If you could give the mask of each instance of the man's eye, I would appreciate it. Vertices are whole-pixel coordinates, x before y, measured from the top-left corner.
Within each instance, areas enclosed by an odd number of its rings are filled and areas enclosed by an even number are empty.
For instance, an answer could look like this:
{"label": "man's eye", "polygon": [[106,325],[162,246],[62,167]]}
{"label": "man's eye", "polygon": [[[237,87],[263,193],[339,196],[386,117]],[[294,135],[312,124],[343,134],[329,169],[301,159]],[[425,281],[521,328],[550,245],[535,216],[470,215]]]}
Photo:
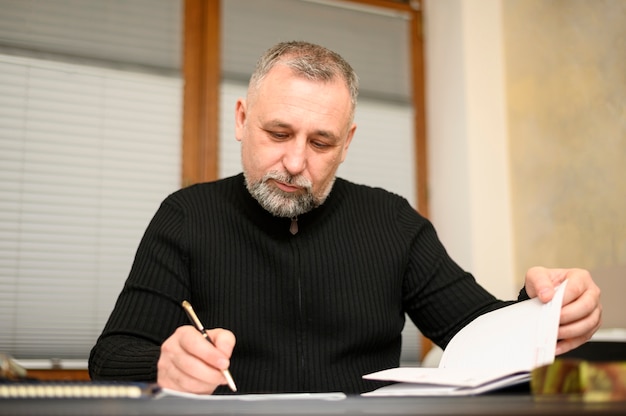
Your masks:
{"label": "man's eye", "polygon": [[274,138],[278,140],[283,140],[288,138],[290,136],[286,133],[278,132],[270,132],[270,135]]}
{"label": "man's eye", "polygon": [[324,142],[318,141],[312,141],[311,144],[314,147],[321,150],[326,149],[329,147],[330,147],[330,145]]}

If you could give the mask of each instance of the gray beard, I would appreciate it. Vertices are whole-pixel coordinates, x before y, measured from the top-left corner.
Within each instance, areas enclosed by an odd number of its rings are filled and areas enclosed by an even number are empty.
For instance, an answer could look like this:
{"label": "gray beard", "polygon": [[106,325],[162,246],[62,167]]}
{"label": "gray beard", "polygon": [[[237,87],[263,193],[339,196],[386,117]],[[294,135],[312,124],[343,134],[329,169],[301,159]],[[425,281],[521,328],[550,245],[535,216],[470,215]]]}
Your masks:
{"label": "gray beard", "polygon": [[[302,177],[298,176],[297,177],[273,171],[266,174],[261,180],[251,183],[244,171],[246,186],[251,195],[257,200],[262,207],[273,215],[279,217],[293,218],[310,211],[323,203],[332,187],[332,182],[321,198],[316,198],[312,191],[312,187],[309,181]],[[296,195],[285,192],[278,188],[267,183],[271,179],[276,180],[302,187],[305,192]]]}

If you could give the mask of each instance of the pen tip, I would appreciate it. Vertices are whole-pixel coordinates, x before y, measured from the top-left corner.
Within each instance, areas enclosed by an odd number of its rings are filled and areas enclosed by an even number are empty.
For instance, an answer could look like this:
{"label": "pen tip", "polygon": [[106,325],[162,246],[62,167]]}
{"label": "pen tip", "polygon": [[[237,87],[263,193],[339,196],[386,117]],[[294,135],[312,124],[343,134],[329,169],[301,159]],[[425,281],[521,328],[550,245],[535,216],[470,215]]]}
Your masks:
{"label": "pen tip", "polygon": [[227,381],[229,388],[234,392],[238,391],[237,390],[237,388],[231,374],[230,375],[230,371],[226,370],[223,373]]}

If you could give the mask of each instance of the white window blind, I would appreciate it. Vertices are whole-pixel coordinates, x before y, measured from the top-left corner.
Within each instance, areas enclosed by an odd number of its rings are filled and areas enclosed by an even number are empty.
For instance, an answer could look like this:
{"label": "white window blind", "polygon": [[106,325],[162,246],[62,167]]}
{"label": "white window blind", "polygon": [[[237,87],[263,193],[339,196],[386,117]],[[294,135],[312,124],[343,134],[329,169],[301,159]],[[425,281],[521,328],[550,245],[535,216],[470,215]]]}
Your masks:
{"label": "white window blind", "polygon": [[179,187],[180,167],[181,79],[143,74],[21,57],[0,55],[0,350],[19,358],[85,358],[100,333],[127,276],[136,248],[148,222],[164,197]]}
{"label": "white window blind", "polygon": [[[101,330],[126,277],[140,237],[162,198],[180,185],[180,79],[5,56],[0,58],[0,350],[20,358],[85,357]],[[235,99],[245,94],[245,83],[259,54],[278,40],[303,39],[324,44],[342,53],[360,73],[362,94],[356,116],[359,129],[346,163],[340,168],[340,175],[355,181],[385,187],[414,201],[413,135],[410,120],[407,22],[401,14],[335,7],[342,2],[278,0],[223,0],[223,79],[220,128],[220,177],[241,171],[239,149],[233,130]],[[137,66],[170,74],[180,67],[181,1],[161,0],[106,1],[100,0],[0,0],[0,51],[20,49],[58,55],[69,61],[93,60],[107,67]],[[403,359],[416,361],[418,335],[413,325],[406,325]],[[240,28],[255,26],[255,37]]]}
{"label": "white window blind", "polygon": [[0,0],[0,44],[22,49],[45,52],[74,59],[84,59],[97,60],[108,65],[112,63],[148,67],[160,70],[179,70],[181,58],[180,48],[182,33],[180,26],[182,19],[182,0]]}

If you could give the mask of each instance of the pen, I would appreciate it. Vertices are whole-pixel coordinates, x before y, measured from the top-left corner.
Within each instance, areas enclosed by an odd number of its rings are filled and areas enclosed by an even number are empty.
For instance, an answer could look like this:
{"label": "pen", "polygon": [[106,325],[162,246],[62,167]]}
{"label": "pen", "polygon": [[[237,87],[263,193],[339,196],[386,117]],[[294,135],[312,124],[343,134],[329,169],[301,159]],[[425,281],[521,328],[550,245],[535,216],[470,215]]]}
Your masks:
{"label": "pen", "polygon": [[[189,318],[195,326],[196,328],[211,345],[216,346],[209,337],[206,332],[204,327],[195,313],[190,303],[186,300],[182,301],[182,305]],[[230,388],[233,392],[237,392],[237,388],[233,379],[228,369],[223,370],[223,374],[227,381]]]}

